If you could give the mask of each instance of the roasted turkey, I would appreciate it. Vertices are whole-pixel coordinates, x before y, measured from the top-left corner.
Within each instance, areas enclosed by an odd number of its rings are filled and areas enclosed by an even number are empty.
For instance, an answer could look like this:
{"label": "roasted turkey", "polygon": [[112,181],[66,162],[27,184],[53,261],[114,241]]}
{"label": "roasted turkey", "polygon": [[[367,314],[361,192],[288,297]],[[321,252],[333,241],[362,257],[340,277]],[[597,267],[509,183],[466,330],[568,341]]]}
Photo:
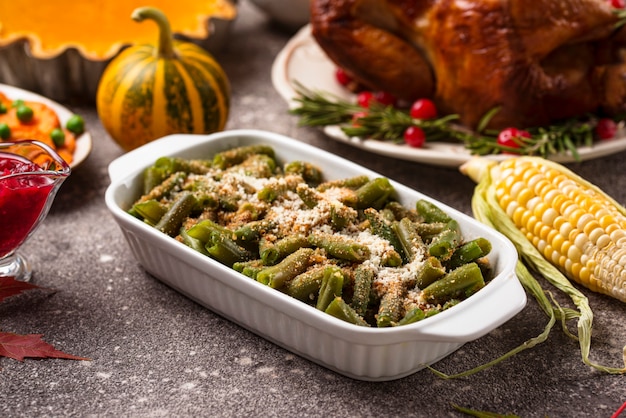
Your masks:
{"label": "roasted turkey", "polygon": [[540,126],[563,119],[592,113],[612,115],[623,113],[626,109],[626,30],[617,29],[618,16],[608,0],[311,0],[311,27],[314,38],[332,61],[369,89],[385,91],[408,101],[420,98],[432,98],[442,114],[459,114],[463,125],[474,128],[485,114],[494,108],[501,107],[491,123],[492,128]]}

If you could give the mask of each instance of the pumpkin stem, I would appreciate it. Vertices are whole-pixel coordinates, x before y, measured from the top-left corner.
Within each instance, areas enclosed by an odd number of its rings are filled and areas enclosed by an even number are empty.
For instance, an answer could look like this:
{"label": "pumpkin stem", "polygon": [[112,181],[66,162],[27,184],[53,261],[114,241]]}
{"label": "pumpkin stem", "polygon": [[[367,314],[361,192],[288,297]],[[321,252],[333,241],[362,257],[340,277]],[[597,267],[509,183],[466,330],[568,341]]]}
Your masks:
{"label": "pumpkin stem", "polygon": [[134,10],[131,16],[132,19],[138,22],[141,22],[146,19],[154,20],[158,26],[159,30],[158,57],[173,59],[176,55],[173,45],[173,36],[170,24],[165,14],[159,9],[152,7],[141,7]]}

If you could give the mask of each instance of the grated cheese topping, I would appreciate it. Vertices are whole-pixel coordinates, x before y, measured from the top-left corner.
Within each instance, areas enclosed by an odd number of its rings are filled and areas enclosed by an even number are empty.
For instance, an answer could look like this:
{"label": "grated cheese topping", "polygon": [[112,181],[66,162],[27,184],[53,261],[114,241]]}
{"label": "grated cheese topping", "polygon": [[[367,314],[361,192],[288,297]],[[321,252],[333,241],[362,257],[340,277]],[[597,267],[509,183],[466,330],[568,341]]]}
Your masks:
{"label": "grated cheese topping", "polygon": [[[358,292],[367,308],[375,299],[380,307],[374,323],[384,317],[383,304],[385,300],[396,309],[400,305],[401,312],[388,323],[393,325],[414,308],[427,309],[435,307],[426,301],[421,290],[415,284],[429,254],[421,239],[416,239],[409,252],[411,256],[409,260],[402,260],[403,249],[394,247],[390,241],[372,231],[371,209],[365,210],[365,215],[355,209],[358,197],[356,189],[342,186],[342,181],[326,182],[319,188],[307,184],[301,174],[285,173],[267,163],[267,156],[257,155],[224,170],[214,166],[205,166],[206,170],[196,170],[179,179],[174,175],[138,200],[140,202],[160,196],[160,201],[165,205],[175,199],[178,192],[189,190],[202,202],[208,202],[202,213],[186,218],[183,223],[186,232],[191,230],[193,225],[206,219],[213,221],[233,232],[233,240],[237,239],[234,231],[256,220],[262,220],[262,238],[253,245],[268,245],[271,252],[273,243],[284,238],[294,236],[296,245],[302,245],[299,237],[304,237],[304,245],[314,247],[315,251],[307,250],[308,263],[301,262],[309,272],[331,264],[341,268],[349,287],[347,298],[356,300],[356,285],[357,265],[373,276],[371,288],[366,286],[367,293]],[[260,256],[261,249],[253,249],[251,258]],[[265,269],[269,267],[263,259],[258,267]],[[414,221],[416,212],[407,210]],[[246,245],[241,241],[233,246]],[[237,256],[237,260],[250,258]],[[310,301],[318,297],[311,294]],[[178,236],[179,240],[184,242],[184,237]],[[358,312],[365,317],[366,312]]]}

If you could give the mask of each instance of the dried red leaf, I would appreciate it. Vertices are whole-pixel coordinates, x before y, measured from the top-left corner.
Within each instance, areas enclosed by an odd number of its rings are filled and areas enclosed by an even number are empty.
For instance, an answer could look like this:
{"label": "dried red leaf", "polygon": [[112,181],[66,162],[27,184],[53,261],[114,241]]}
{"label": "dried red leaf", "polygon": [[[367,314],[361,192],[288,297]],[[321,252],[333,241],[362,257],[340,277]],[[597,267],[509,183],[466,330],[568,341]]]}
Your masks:
{"label": "dried red leaf", "polygon": [[7,298],[21,293],[27,290],[40,288],[40,287],[30,283],[16,280],[11,277],[0,277],[0,302]]}
{"label": "dried red leaf", "polygon": [[21,335],[10,333],[0,332],[0,356],[11,358],[22,362],[25,358],[58,358],[74,360],[89,360],[88,358],[80,357],[65,353],[56,349],[51,345],[41,339],[42,334],[35,334]]}

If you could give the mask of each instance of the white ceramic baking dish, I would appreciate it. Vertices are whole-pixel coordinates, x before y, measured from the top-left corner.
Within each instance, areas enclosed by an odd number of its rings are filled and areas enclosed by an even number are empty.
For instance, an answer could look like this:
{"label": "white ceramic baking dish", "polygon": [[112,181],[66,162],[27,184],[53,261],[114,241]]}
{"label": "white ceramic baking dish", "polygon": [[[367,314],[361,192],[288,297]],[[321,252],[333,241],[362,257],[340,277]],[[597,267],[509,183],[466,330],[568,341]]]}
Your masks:
{"label": "white ceramic baking dish", "polygon": [[396,379],[409,375],[449,355],[465,343],[485,335],[511,318],[525,307],[526,295],[514,272],[517,254],[512,244],[500,234],[458,211],[393,181],[400,202],[411,207],[420,197],[433,201],[460,223],[463,235],[468,239],[482,235],[493,243],[493,251],[489,257],[497,276],[484,288],[463,302],[439,314],[414,324],[384,329],[361,327],[344,322],[253,280],[191,249],[131,216],[125,212],[140,195],[143,170],[161,156],[177,156],[185,158],[209,157],[218,152],[237,146],[261,143],[273,146],[279,159],[284,162],[299,159],[317,164],[329,179],[365,174],[374,177],[380,175],[344,159],[290,138],[267,132],[251,130],[232,130],[206,136],[190,135],[170,135],[121,156],[109,165],[109,174],[112,181],[106,193],[106,204],[120,227],[135,257],[147,272],[202,305],[259,335],[297,354],[344,375],[360,380],[381,381]]}

